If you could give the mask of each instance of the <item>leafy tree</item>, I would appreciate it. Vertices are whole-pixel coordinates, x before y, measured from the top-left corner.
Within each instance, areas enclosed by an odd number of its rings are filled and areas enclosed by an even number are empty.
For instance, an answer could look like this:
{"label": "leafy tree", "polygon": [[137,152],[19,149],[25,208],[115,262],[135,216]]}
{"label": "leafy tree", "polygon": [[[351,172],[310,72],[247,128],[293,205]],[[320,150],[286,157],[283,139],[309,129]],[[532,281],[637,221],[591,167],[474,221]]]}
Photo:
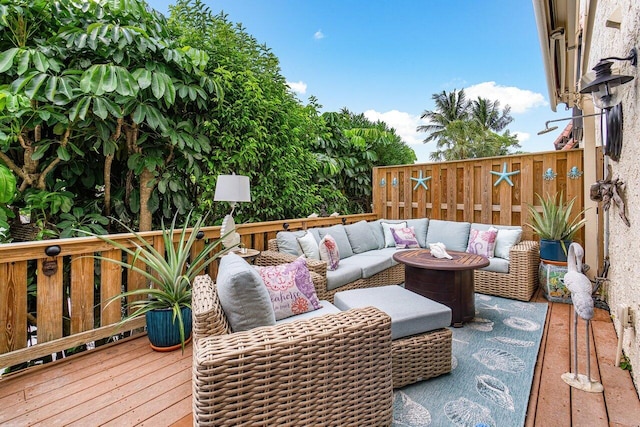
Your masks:
{"label": "leafy tree", "polygon": [[[203,72],[208,59],[204,52],[177,44],[170,34],[164,16],[146,7],[143,0],[94,1],[90,2],[31,0],[3,1],[0,5],[0,25],[4,35],[0,40],[0,159],[20,178],[19,190],[22,195],[28,189],[51,192],[55,185],[72,193],[75,198],[103,197],[104,211],[92,214],[112,214],[112,186],[115,182],[123,191],[118,196],[129,203],[118,203],[121,216],[138,216],[140,230],[152,229],[153,216],[164,202],[166,211],[186,212],[190,209],[185,181],[192,175],[199,176],[197,163],[212,149],[206,136],[195,131],[203,122],[202,114],[221,93],[216,81]],[[170,186],[173,192],[165,197],[159,189]],[[71,206],[65,205],[63,212],[71,212]],[[167,173],[176,178],[166,180]]]}
{"label": "leafy tree", "polygon": [[468,118],[468,105],[463,88],[459,91],[455,90],[448,93],[445,90],[438,94],[433,94],[432,97],[436,106],[435,110],[426,110],[421,114],[421,119],[426,119],[430,122],[425,125],[421,125],[417,127],[417,132],[424,132],[428,134],[423,142],[426,143],[438,139],[442,134],[449,123],[458,120],[464,120]]}
{"label": "leafy tree", "polygon": [[315,142],[316,157],[325,165],[318,179],[321,184],[342,190],[342,198],[333,200],[333,206],[327,207],[342,212],[357,213],[370,211],[372,184],[371,180],[372,170],[374,166],[412,163],[416,160],[415,153],[383,122],[372,123],[362,114],[355,114],[344,108],[339,113],[331,112],[322,114],[327,126],[327,132]]}
{"label": "leafy tree", "polygon": [[463,90],[448,93],[444,91],[433,96],[436,106],[435,110],[425,110],[420,118],[429,120],[430,124],[418,126],[417,131],[428,133],[424,143],[435,141],[438,149],[430,154],[431,160],[438,161],[443,160],[447,161],[482,157],[508,155],[511,149],[520,147],[515,136],[510,134],[508,130],[499,135],[513,120],[510,114],[510,107],[500,108],[500,101],[492,101],[479,97],[475,100],[467,101]]}

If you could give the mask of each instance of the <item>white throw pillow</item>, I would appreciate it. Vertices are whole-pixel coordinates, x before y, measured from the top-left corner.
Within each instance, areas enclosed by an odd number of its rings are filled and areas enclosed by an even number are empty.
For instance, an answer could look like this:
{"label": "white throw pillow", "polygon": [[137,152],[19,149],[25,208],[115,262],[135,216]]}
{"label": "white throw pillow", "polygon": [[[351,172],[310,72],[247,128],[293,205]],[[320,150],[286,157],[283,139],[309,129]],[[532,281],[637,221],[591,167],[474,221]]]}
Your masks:
{"label": "white throw pillow", "polygon": [[381,223],[383,230],[385,242],[385,247],[396,247],[395,240],[391,232],[391,228],[398,229],[406,228],[406,222],[396,223],[391,223],[383,222]]}
{"label": "white throw pillow", "polygon": [[522,233],[522,229],[499,229],[497,234],[496,243],[494,251],[495,257],[497,257],[509,260],[509,254],[511,247],[520,242],[521,237]]}
{"label": "white throw pillow", "polygon": [[308,232],[303,236],[296,238],[306,258],[318,260],[320,259],[318,243],[316,242],[315,238],[312,233]]}

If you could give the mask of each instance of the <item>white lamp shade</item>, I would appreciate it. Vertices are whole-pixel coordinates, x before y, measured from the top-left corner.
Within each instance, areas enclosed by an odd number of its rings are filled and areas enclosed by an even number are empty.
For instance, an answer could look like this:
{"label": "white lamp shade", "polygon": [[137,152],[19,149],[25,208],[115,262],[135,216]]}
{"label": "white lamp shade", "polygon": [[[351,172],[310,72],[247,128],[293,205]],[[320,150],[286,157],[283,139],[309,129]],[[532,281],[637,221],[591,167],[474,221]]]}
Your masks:
{"label": "white lamp shade", "polygon": [[214,201],[225,201],[234,203],[237,202],[251,202],[250,189],[250,181],[248,176],[237,175],[219,175],[217,179],[214,197]]}

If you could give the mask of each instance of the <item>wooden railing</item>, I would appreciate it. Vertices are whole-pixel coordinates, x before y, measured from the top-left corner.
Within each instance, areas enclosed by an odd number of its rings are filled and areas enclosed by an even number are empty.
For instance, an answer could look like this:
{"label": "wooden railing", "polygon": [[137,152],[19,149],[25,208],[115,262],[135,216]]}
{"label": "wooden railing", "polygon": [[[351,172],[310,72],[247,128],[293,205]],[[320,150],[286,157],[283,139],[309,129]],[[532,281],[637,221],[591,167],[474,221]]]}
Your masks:
{"label": "wooden railing", "polygon": [[[580,175],[572,178],[568,173],[575,167],[578,172],[583,171],[583,149],[567,150],[439,163],[419,164],[373,168],[373,211],[381,218],[427,218],[509,225],[521,225],[527,222],[529,204],[539,206],[537,194],[544,196],[562,191],[567,200],[577,197],[573,209],[574,214],[580,212],[584,205],[584,178]],[[495,185],[500,177],[490,172],[501,173],[506,164],[506,172],[520,171],[509,176],[513,187],[505,179]],[[533,239],[532,231],[525,226],[523,238]],[[417,180],[422,173],[427,190]]]}
{"label": "wooden railing", "polygon": [[[97,238],[91,237],[4,244],[0,246],[0,368],[11,366],[108,337],[144,326],[144,318],[134,319],[125,324],[121,324],[122,306],[114,302],[105,308],[105,302],[125,289],[133,289],[147,286],[142,277],[109,262],[98,262],[93,256],[97,254],[114,259],[123,259],[122,251]],[[284,229],[293,230],[378,219],[374,213],[348,216],[294,219],[237,225],[244,246],[260,250],[266,250],[268,240]],[[220,227],[207,227],[202,229],[204,236],[194,247],[194,252],[202,248],[206,240],[220,238]],[[156,231],[139,233],[160,251],[163,250],[162,232]],[[28,324],[37,327],[37,344],[28,346]],[[108,237],[125,245],[131,245],[131,234],[116,234]],[[212,277],[216,277],[217,263],[213,262],[207,271]],[[35,294],[35,305],[29,307],[28,291]],[[59,253],[53,257],[46,254],[48,248],[59,249]]]}

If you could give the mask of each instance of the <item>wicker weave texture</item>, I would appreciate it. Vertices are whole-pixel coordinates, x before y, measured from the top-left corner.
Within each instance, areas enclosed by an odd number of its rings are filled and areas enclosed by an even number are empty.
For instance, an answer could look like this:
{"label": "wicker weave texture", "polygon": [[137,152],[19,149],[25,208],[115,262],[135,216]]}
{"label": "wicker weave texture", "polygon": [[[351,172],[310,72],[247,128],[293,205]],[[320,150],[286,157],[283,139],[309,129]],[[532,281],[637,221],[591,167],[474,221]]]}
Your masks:
{"label": "wicker weave texture", "polygon": [[474,270],[474,277],[475,291],[481,293],[525,301],[529,301],[532,297],[536,290],[538,285],[538,268],[540,260],[539,255],[539,243],[534,241],[523,241],[518,244],[513,246],[510,251],[509,273],[499,273],[480,270]]}
{"label": "wicker weave texture", "polygon": [[206,426],[298,426],[324,425],[328,426],[357,425],[377,426],[390,425],[392,414],[392,374],[390,317],[372,306],[276,326],[257,328],[249,331],[201,338],[194,345],[193,390],[194,424]]}
{"label": "wicker weave texture", "polygon": [[218,298],[215,285],[212,279],[207,275],[200,275],[195,278],[192,285],[192,327],[194,340],[208,336],[230,334],[231,330]]}
{"label": "wicker weave texture", "polygon": [[452,332],[447,327],[421,334],[395,340],[392,343],[392,357],[393,387],[398,388],[412,383],[441,375],[450,372],[452,368]]}

